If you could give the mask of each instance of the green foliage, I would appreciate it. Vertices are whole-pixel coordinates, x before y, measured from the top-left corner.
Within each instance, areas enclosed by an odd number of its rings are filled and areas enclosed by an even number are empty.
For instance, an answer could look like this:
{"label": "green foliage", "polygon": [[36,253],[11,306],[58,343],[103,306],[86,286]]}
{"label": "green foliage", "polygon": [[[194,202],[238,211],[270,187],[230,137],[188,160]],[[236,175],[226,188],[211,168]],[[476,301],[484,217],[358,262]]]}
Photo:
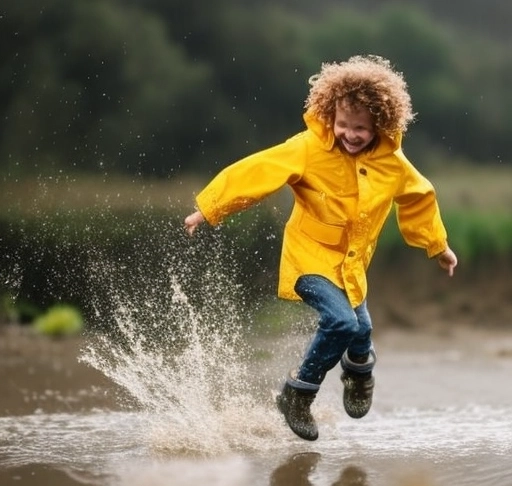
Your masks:
{"label": "green foliage", "polygon": [[[102,327],[110,314],[109,278],[117,290],[131,294],[130,301],[144,306],[144,298],[154,282],[166,280],[168,268],[190,267],[190,274],[183,279],[190,295],[196,295],[201,279],[189,277],[216,264],[234,271],[236,281],[243,287],[249,301],[255,305],[275,294],[283,230],[292,202],[290,193],[282,190],[255,207],[229,218],[218,228],[201,227],[196,238],[188,239],[183,230],[183,218],[193,207],[192,195],[202,183],[178,179],[172,182],[150,182],[144,179],[119,178],[106,180],[102,178],[44,179],[39,177],[33,180],[0,183],[0,249],[0,294],[5,296],[0,312],[2,319],[29,322],[43,310],[63,301],[80,309],[89,325]],[[478,170],[468,170],[466,166],[447,165],[429,176],[436,187],[451,245],[466,269],[485,264],[495,265],[512,260],[512,216],[509,210],[512,199],[510,188],[510,171],[501,165]],[[372,271],[384,270],[409,255],[392,213],[380,238]],[[265,321],[272,328],[273,317],[271,311],[266,314]],[[106,286],[95,278],[95,271],[100,272]],[[196,247],[192,256],[187,252]]]}
{"label": "green foliage", "polygon": [[62,304],[53,306],[35,320],[33,324],[34,329],[38,332],[45,335],[55,337],[69,336],[78,334],[83,330],[84,322],[81,313],[74,307],[69,305]]}
{"label": "green foliage", "polygon": [[[443,212],[443,218],[449,237],[449,244],[456,253],[460,261],[468,267],[477,267],[482,264],[496,265],[504,261],[512,261],[512,217],[510,213],[481,212],[477,210],[449,210]],[[404,247],[404,242],[395,219],[392,215],[388,220],[379,241],[378,252],[382,260],[390,262],[399,259]]]}
{"label": "green foliage", "polygon": [[[216,231],[204,226],[195,240],[191,240],[183,234],[181,221],[182,212],[176,209],[164,214],[158,210],[138,212],[112,213],[107,216],[83,213],[80,218],[60,215],[46,220],[41,228],[41,220],[10,221],[0,232],[2,277],[5,277],[6,262],[14,257],[21,269],[22,277],[19,284],[5,290],[16,296],[14,302],[10,299],[8,309],[18,311],[28,303],[33,308],[50,308],[60,302],[67,302],[81,310],[89,325],[101,327],[112,320],[108,300],[114,296],[107,280],[105,289],[92,277],[98,268],[104,276],[109,274],[110,265],[114,264],[117,270],[112,275],[114,288],[121,293],[128,292],[134,305],[144,306],[144,297],[152,286],[162,279],[169,267],[190,266],[189,275],[181,284],[189,287],[187,295],[198,295],[197,286],[201,286],[201,280],[190,277],[195,274],[193,268],[203,269],[211,267],[212,263],[237,270],[235,278],[244,289],[244,294],[254,306],[275,294],[284,215],[261,205],[229,220]],[[505,213],[484,213],[460,211],[445,211],[444,218],[450,237],[450,244],[466,268],[477,267],[481,264],[491,265],[510,260],[512,255],[512,215]],[[386,271],[386,265],[393,265],[403,257],[406,246],[397,228],[395,218],[391,215],[380,239],[372,271]],[[48,320],[42,316],[37,326],[56,333],[66,313],[57,313]],[[274,310],[262,309],[256,320],[258,325],[265,325],[270,333],[275,323]],[[186,248],[194,245],[196,239],[200,246],[197,252],[180,264],[180,255],[187,255]],[[219,244],[226,249],[219,253]]]}
{"label": "green foliage", "polygon": [[19,318],[18,313],[16,308],[15,299],[12,292],[5,292],[0,294],[0,322],[6,322],[8,323],[19,322]]}
{"label": "green foliage", "polygon": [[[3,34],[9,41],[17,39],[16,30],[26,31],[24,42],[3,53],[3,66],[0,70],[0,105],[2,112],[0,154],[10,172],[15,173],[44,164],[93,170],[127,170],[133,173],[163,173],[166,162],[161,153],[162,143],[168,144],[170,133],[175,140],[188,140],[196,119],[210,113],[207,105],[193,103],[198,93],[207,89],[210,72],[206,65],[188,59],[180,45],[169,42],[162,19],[137,7],[128,8],[116,2],[92,0],[56,1],[41,9],[37,17],[27,16],[15,9],[16,0],[6,0],[9,30]],[[149,168],[147,161],[150,155],[152,159]]]}
{"label": "green foliage", "polygon": [[[512,5],[502,0],[470,0],[445,2],[447,0],[415,0],[414,5],[433,16],[437,23],[465,32],[470,36],[486,36],[494,40],[503,42],[511,39],[511,34],[509,20],[512,14]],[[391,5],[406,9],[412,3],[407,0],[346,0],[342,3],[348,6],[356,7],[364,11],[366,15],[372,15],[380,8]],[[336,4],[338,0],[324,0],[323,4]],[[315,4],[316,10],[318,10],[318,4]]]}
{"label": "green foliage", "polygon": [[[339,2],[326,0],[315,2],[281,0],[277,2],[154,0],[3,0],[0,14],[0,170],[11,175],[80,169],[106,173],[117,171],[158,176],[185,171],[209,173],[252,151],[282,140],[302,128],[302,106],[308,90],[307,78],[319,70],[322,61],[337,61],[362,52],[385,55],[403,71],[409,83],[418,120],[406,142],[407,151],[420,166],[440,155],[473,161],[506,160],[512,148],[508,128],[512,121],[512,64],[507,43],[501,41],[508,33],[507,13],[511,12],[507,2],[489,1],[483,10],[477,0],[465,4],[423,0],[413,3],[370,0]],[[473,29],[483,19],[488,27],[477,35]]]}
{"label": "green foliage", "polygon": [[[448,209],[443,212],[443,218],[449,237],[449,244],[456,253],[460,261],[469,267],[476,267],[485,262],[492,265],[505,261],[510,261],[512,257],[512,214],[504,212],[488,212],[472,209]],[[404,241],[399,231],[395,216],[391,214],[387,221],[379,240],[378,249],[381,260],[391,262],[399,259],[404,247]]]}
{"label": "green foliage", "polygon": [[445,216],[445,220],[450,236],[451,244],[462,260],[470,264],[475,265],[482,263],[490,263],[498,261],[509,260],[512,256],[512,217],[510,213],[448,212]]}

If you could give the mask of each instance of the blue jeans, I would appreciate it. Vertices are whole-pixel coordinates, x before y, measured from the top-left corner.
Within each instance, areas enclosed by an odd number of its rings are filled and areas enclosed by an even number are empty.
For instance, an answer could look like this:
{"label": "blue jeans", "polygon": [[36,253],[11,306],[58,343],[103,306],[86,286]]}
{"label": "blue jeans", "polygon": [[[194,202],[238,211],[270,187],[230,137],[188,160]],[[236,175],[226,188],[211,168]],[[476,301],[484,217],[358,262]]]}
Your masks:
{"label": "blue jeans", "polygon": [[307,350],[297,373],[297,379],[308,383],[319,384],[323,381],[327,372],[339,363],[344,353],[348,350],[349,355],[352,359],[368,355],[372,347],[371,335],[372,327],[370,315],[367,309],[366,300],[356,308],[352,308],[344,290],[338,287],[325,277],[318,275],[303,275],[296,281],[295,290],[304,302],[319,312],[318,328]]}

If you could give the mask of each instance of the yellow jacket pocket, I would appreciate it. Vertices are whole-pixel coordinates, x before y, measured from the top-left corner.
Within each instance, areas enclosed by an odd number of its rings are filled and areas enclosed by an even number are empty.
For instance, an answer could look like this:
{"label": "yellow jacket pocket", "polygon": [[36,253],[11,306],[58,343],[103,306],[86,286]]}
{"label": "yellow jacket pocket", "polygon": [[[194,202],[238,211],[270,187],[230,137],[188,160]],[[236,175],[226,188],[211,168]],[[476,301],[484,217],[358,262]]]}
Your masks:
{"label": "yellow jacket pocket", "polygon": [[308,213],[303,213],[298,226],[299,230],[317,242],[331,246],[337,246],[341,244],[343,240],[345,232],[345,225],[338,225],[328,224],[311,217]]}

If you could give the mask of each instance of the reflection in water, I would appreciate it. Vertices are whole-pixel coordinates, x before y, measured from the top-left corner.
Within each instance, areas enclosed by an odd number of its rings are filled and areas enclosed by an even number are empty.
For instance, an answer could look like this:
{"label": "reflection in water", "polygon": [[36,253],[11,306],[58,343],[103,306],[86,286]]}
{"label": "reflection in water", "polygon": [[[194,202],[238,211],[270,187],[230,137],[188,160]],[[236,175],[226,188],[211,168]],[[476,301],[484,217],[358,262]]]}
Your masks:
{"label": "reflection in water", "polygon": [[[439,406],[435,398],[446,396],[438,377],[447,373],[446,364],[430,358],[415,363],[413,383],[433,384],[433,405],[416,404],[411,388],[404,390],[413,400],[401,409],[378,404],[363,421],[349,421],[333,398],[339,396],[339,378],[333,389],[326,385],[324,398],[317,402],[322,434],[313,451],[286,456],[305,444],[288,430],[271,399],[270,389],[264,397],[254,383],[262,378],[259,373],[248,373],[248,365],[261,368],[244,341],[242,307],[230,280],[209,268],[210,273],[201,277],[201,286],[208,298],[197,301],[178,276],[166,271],[135,300],[112,285],[110,293],[116,306],[115,320],[116,332],[87,342],[80,359],[124,389],[133,401],[120,403],[121,411],[114,411],[100,401],[84,402],[83,385],[60,406],[67,410],[52,408],[37,397],[58,397],[58,379],[47,381],[46,376],[33,374],[42,387],[21,412],[0,417],[0,484],[23,486],[74,486],[81,483],[102,486],[195,486],[201,484],[227,486],[417,486],[423,482],[387,482],[386,474],[416,458],[432,462],[441,486],[511,486],[512,470],[509,459],[512,452],[511,401],[496,398],[497,387],[487,387],[485,405],[467,400],[468,391],[482,393],[483,383],[461,363],[449,373],[464,373],[458,384],[469,383],[468,389],[456,388],[463,405]],[[6,382],[33,393],[32,386],[19,382],[28,372],[16,374],[15,366],[41,368],[32,360],[29,365],[15,355],[5,380],[0,380],[0,398],[6,397]],[[492,362],[482,360],[481,368],[498,383],[506,383],[512,371],[506,361]],[[123,280],[109,267],[103,270],[115,281]],[[272,338],[274,349],[280,349],[283,341]],[[381,378],[386,379],[386,368],[381,366]],[[400,367],[400,380],[408,369]],[[285,360],[277,352],[274,360]]]}
{"label": "reflection in water", "polygon": [[366,472],[357,466],[349,465],[341,472],[339,479],[332,484],[332,486],[368,486],[367,480],[367,476]]}
{"label": "reflection in water", "polygon": [[[309,452],[291,455],[286,462],[275,469],[270,478],[270,486],[313,486],[314,483],[310,481],[310,476],[316,467],[321,457],[321,453]],[[331,483],[331,486],[369,486],[366,472],[358,466],[353,465],[349,465],[343,468],[338,479]]]}
{"label": "reflection in water", "polygon": [[320,453],[299,453],[291,456],[286,462],[275,469],[271,477],[270,482],[270,486],[287,486],[292,484],[299,486],[309,486],[312,484],[309,479],[309,475],[313,471],[321,457]]}
{"label": "reflection in water", "polygon": [[[70,486],[77,482],[97,486],[195,486],[199,484],[226,486],[409,486],[433,484],[424,480],[434,476],[439,486],[510,486],[512,482],[510,418],[512,410],[440,410],[427,413],[411,410],[407,413],[372,414],[363,422],[350,422],[342,418],[329,436],[325,433],[315,446],[315,450],[289,456],[290,451],[305,444],[293,437],[277,419],[277,413],[269,406],[265,412],[276,420],[273,435],[258,435],[248,430],[247,425],[236,425],[243,412],[237,410],[231,422],[225,421],[221,429],[231,444],[239,444],[239,450],[199,457],[192,449],[179,451],[177,444],[185,443],[187,432],[175,427],[168,416],[141,412],[114,412],[106,410],[86,413],[53,414],[43,413],[12,417],[0,417],[0,484],[23,486]],[[405,476],[406,470],[424,464],[429,467],[420,469],[428,475]],[[389,482],[389,476],[401,473],[400,480]],[[37,477],[54,479],[47,483],[35,481]],[[249,411],[247,419],[250,425],[253,419]],[[175,435],[176,431],[186,436],[182,438]],[[193,430],[191,436],[197,436],[197,431]]]}

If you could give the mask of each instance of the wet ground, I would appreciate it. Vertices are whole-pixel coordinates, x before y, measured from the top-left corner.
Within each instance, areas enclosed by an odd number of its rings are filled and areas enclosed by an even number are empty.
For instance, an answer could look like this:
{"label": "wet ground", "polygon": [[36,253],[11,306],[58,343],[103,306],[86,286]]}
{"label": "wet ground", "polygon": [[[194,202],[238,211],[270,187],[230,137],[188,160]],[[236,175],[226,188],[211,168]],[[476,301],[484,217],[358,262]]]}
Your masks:
{"label": "wet ground", "polygon": [[[320,427],[320,440],[310,444],[293,436],[274,409],[269,388],[275,388],[302,343],[300,336],[289,339],[258,339],[252,345],[268,358],[253,368],[255,391],[264,382],[253,405],[233,402],[230,412],[221,416],[191,415],[193,409],[203,410],[203,404],[192,399],[187,410],[169,404],[169,411],[133,406],[128,394],[97,370],[77,359],[84,345],[83,340],[52,340],[32,335],[27,329],[4,326],[0,331],[0,485],[61,486],[84,484],[111,486],[265,485],[280,486],[433,486],[510,486],[512,482],[512,386],[512,334],[502,330],[483,331],[467,328],[435,333],[389,329],[376,335],[378,362],[374,407],[367,417],[354,421],[343,414],[338,370],[330,373],[313,407]],[[194,442],[212,442],[203,448],[193,447]],[[149,372],[159,376],[156,368]]]}

